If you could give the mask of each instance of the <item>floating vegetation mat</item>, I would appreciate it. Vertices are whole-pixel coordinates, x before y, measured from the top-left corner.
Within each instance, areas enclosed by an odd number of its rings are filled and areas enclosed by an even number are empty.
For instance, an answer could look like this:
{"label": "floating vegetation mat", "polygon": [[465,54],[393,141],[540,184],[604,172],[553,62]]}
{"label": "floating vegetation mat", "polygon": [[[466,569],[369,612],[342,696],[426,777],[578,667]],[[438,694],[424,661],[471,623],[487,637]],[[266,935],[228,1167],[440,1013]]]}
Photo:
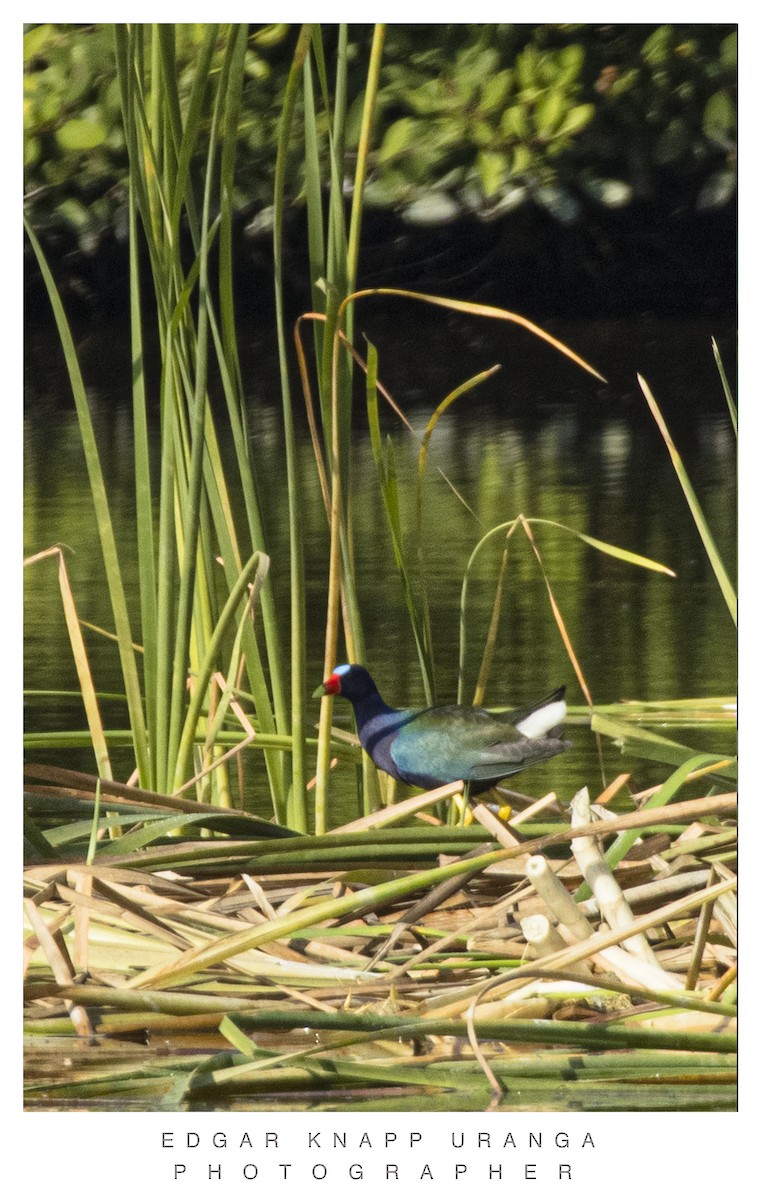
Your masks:
{"label": "floating vegetation mat", "polygon": [[322,836],[297,836],[237,810],[224,812],[79,775],[28,768],[25,966],[26,1106],[34,1109],[265,1110],[729,1110],[736,1106],[736,810],[733,792],[706,794],[717,778],[713,765],[679,767],[664,786],[636,796],[620,775],[592,804],[584,788],[565,809],[552,795],[537,801],[512,793],[473,808],[471,824],[447,825],[436,816],[447,789],[411,800]]}

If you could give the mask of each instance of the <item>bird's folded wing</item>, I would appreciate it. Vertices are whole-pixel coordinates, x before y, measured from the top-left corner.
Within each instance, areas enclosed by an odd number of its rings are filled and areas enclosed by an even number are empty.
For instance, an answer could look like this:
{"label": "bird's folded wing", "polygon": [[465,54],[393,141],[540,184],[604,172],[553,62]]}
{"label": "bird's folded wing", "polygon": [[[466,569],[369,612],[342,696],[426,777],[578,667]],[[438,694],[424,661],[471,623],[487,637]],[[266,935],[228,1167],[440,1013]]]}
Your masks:
{"label": "bird's folded wing", "polygon": [[468,772],[459,777],[475,782],[504,778],[538,762],[542,762],[560,753],[570,747],[570,742],[554,737],[543,737],[531,739],[524,739],[519,742],[508,745],[492,747],[478,758]]}
{"label": "bird's folded wing", "polygon": [[446,779],[480,780],[498,778],[515,773],[528,764],[551,757],[566,747],[560,740],[545,737],[530,739],[518,734],[504,719],[494,719],[487,713],[477,709],[475,714],[441,709],[438,717],[429,712],[419,715],[403,726],[391,745],[391,755],[399,771],[406,776],[428,775]]}

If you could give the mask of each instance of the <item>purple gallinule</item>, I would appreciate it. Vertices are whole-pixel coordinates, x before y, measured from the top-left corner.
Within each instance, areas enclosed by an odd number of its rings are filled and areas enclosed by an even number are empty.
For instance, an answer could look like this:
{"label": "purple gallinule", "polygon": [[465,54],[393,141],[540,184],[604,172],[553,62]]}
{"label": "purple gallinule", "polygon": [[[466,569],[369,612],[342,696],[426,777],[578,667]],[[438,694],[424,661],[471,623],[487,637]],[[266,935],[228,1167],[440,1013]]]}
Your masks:
{"label": "purple gallinule", "polygon": [[480,793],[533,764],[546,760],[568,749],[571,743],[559,737],[556,729],[566,714],[563,686],[537,702],[512,711],[492,712],[478,707],[455,705],[422,709],[394,709],[383,701],[369,672],[359,664],[337,665],[328,679],[314,693],[314,697],[325,694],[342,696],[352,704],[361,744],[379,768],[402,782],[428,789],[463,779],[471,794]]}

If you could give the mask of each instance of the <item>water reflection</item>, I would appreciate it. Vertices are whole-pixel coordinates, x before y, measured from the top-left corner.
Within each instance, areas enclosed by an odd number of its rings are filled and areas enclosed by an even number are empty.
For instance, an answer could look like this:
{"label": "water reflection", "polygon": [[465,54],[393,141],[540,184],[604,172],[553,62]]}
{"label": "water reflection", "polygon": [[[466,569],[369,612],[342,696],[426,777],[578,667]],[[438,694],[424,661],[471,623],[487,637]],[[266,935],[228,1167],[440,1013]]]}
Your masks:
{"label": "water reflection", "polygon": [[[615,322],[567,331],[560,322],[554,332],[605,369],[621,363],[608,398],[580,373],[536,344],[506,371],[509,377],[458,401],[442,418],[431,440],[423,514],[424,543],[436,650],[438,700],[449,703],[457,689],[459,594],[468,557],[483,533],[520,513],[563,523],[667,564],[678,574],[674,581],[604,557],[571,535],[536,525],[534,536],[595,702],[727,694],[735,687],[735,634],[661,439],[625,370],[625,331],[615,347]],[[69,571],[81,617],[108,628],[112,625],[77,425],[64,380],[49,359],[29,371],[25,436],[25,550],[30,554],[58,542],[70,545]],[[712,531],[731,570],[734,561],[736,472],[735,447],[709,345],[710,329],[658,323],[634,355],[649,361],[655,394],[664,402]],[[422,703],[422,685],[393,554],[379,509],[377,477],[368,444],[361,402],[355,418],[352,493],[360,606],[367,633],[368,663],[386,699],[399,704]],[[551,614],[541,570],[522,531],[514,535],[496,655],[486,703],[509,704],[527,700],[564,681],[575,704],[583,699]],[[93,340],[85,346],[84,369],[109,491],[129,601],[137,601],[128,370],[120,370],[121,339]],[[25,597],[25,687],[77,688],[52,561],[29,569]],[[434,407],[455,384],[456,365],[437,350],[423,358],[423,333],[400,339],[396,356],[387,348],[397,329],[373,329],[381,354],[381,376],[408,412],[420,436]],[[322,676],[328,531],[307,434],[300,445],[308,590],[308,693]],[[259,358],[250,399],[251,428],[262,472],[258,486],[263,497],[283,496],[281,429],[271,343],[264,331],[254,331],[245,349]],[[574,729],[575,750],[521,777],[530,792],[554,787],[565,797],[585,782],[597,789],[601,776],[594,739],[586,729]],[[474,673],[484,644],[504,542],[501,533],[481,552],[469,601],[470,667]],[[392,414],[381,413],[397,457],[405,535],[412,547],[419,438],[401,427]],[[289,568],[286,547],[287,510],[281,502],[267,505],[266,522],[275,588],[287,631]],[[32,729],[81,728],[84,721],[79,701],[31,702],[27,724]],[[114,645],[86,633],[96,685],[105,692],[121,690]],[[497,346],[473,337],[457,372],[461,379],[501,358]],[[105,702],[106,725],[124,724],[119,703]],[[263,812],[263,773],[259,762],[252,779]],[[66,756],[67,763],[92,769],[89,753]],[[606,747],[606,775],[625,765]],[[637,764],[638,774],[652,782],[650,768]],[[444,483],[441,469],[466,503]]]}

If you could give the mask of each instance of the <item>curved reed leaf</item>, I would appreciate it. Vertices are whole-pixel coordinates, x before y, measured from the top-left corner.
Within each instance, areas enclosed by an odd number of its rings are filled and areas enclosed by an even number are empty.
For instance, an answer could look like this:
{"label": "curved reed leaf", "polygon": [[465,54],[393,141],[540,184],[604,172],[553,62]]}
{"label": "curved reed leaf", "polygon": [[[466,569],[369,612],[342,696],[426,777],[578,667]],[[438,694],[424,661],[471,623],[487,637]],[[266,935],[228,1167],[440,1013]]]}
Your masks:
{"label": "curved reed leaf", "polygon": [[620,547],[602,541],[564,524],[548,519],[526,517],[526,522],[530,525],[546,525],[572,534],[601,553],[644,569],[657,572],[676,579],[676,574],[673,570],[651,559]]}
{"label": "curved reed leaf", "polygon": [[737,626],[737,600],[735,592],[681,458],[657,403],[647,383],[642,376],[638,375],[638,382],[668,450],[670,458],[684,493],[689,508],[733,622]]}
{"label": "curved reed leaf", "polygon": [[215,659],[226,631],[257,567],[253,581],[254,599],[268,570],[269,559],[257,550],[245,565],[223,608],[207,647],[205,657],[200,667],[186,715],[183,729],[180,735],[173,790],[181,788],[189,772],[191,753],[196,727],[202,711],[208,685],[215,666]]}
{"label": "curved reed leaf", "polygon": [[[461,591],[460,612],[458,693],[458,703],[465,703],[467,639],[466,627],[467,621],[468,588],[472,571],[479,553],[492,537],[505,531],[509,537],[519,524],[531,526],[536,524],[551,526],[571,534],[603,553],[644,569],[655,571],[672,576],[675,574],[668,568],[652,560],[619,547],[603,542],[566,525],[543,518],[526,517],[521,514],[511,521],[504,522],[491,529],[480,538],[470,555],[463,579]],[[555,604],[549,585],[550,600]],[[561,631],[566,644],[565,631]],[[583,688],[587,696],[587,687]]]}
{"label": "curved reed leaf", "polygon": [[[416,550],[420,579],[424,652],[426,659],[430,666],[430,689],[433,693],[434,658],[427,587],[427,578],[422,537],[423,484],[430,442],[439,420],[453,403],[500,370],[499,364],[478,373],[451,391],[432,413],[422,437],[418,460],[417,478],[416,482],[415,527]],[[432,704],[434,700],[430,699],[426,702]]]}
{"label": "curved reed leaf", "polygon": [[738,436],[738,416],[737,409],[725,371],[716,339],[712,337],[712,343],[714,356],[724,392],[735,436]]}
{"label": "curved reed leaf", "polygon": [[506,309],[404,289],[383,287],[359,290],[346,297],[343,302],[343,306],[370,296],[389,296],[414,300],[438,307],[479,317],[499,320],[519,325],[552,347],[603,383],[608,382],[598,371],[563,343],[526,318]]}

